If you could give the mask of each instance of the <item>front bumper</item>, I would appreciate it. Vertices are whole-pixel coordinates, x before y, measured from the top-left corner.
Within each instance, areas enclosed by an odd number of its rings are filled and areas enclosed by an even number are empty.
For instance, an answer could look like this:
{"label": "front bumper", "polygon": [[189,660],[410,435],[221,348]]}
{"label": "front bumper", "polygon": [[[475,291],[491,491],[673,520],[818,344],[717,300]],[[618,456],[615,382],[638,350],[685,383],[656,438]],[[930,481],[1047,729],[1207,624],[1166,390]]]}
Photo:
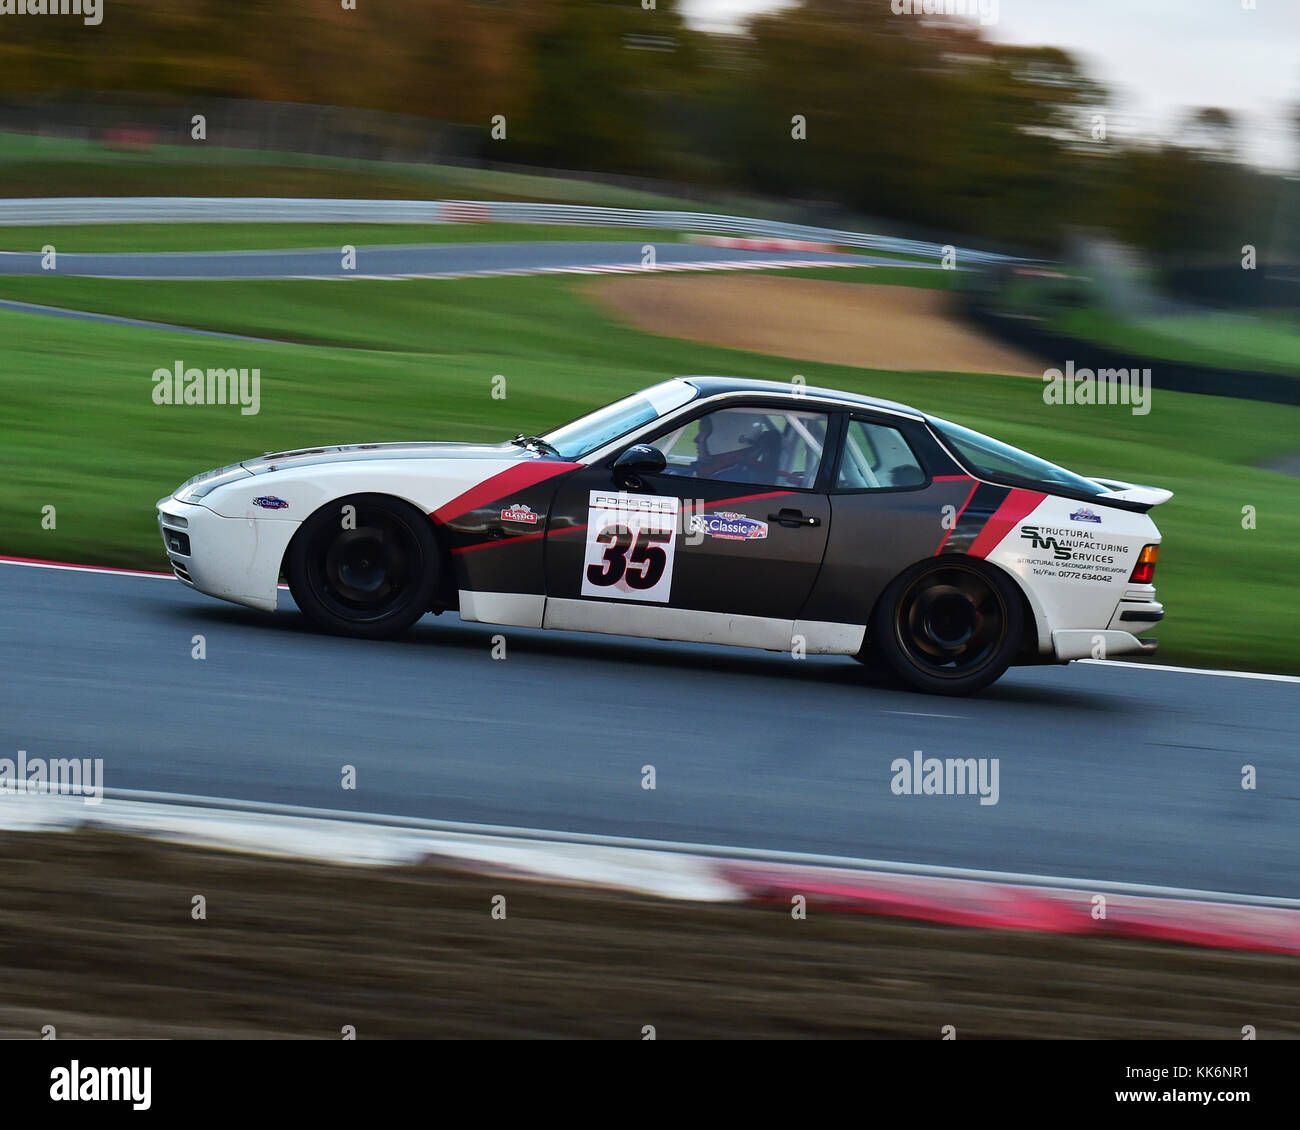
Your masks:
{"label": "front bumper", "polygon": [[294,521],[223,517],[199,504],[179,502],[175,497],[162,498],[157,506],[163,544],[175,574],[184,584],[206,594],[265,611],[276,611],[278,600],[278,580],[285,551],[300,523]]}

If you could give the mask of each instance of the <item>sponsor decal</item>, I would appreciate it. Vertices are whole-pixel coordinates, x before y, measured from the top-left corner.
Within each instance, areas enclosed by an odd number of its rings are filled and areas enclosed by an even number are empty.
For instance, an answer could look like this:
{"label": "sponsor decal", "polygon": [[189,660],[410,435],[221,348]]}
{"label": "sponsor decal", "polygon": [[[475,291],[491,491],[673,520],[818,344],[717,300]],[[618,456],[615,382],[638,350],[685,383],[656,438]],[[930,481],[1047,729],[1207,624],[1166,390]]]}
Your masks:
{"label": "sponsor decal", "polygon": [[[1132,556],[1135,546],[1098,540],[1098,535],[1092,532],[1053,526],[1022,525],[1019,532],[1020,540],[1029,542],[1029,551],[1039,551],[1038,555],[1017,558],[1020,563],[1029,565],[1033,575],[1066,580],[1079,580],[1112,583],[1128,574],[1127,559]],[[1063,562],[1069,562],[1068,570],[1062,567]]]}
{"label": "sponsor decal", "polygon": [[514,504],[501,511],[501,520],[521,523],[531,525],[535,525],[539,520],[539,515],[526,504]]}
{"label": "sponsor decal", "polygon": [[276,496],[260,496],[253,500],[254,504],[259,507],[271,510],[280,510],[288,508],[288,502]]}
{"label": "sponsor decal", "polygon": [[768,535],[768,527],[766,523],[735,512],[716,512],[692,517],[690,523],[690,532],[703,534],[724,540],[744,541],[765,539]]}
{"label": "sponsor decal", "polygon": [[1070,520],[1078,522],[1101,523],[1102,517],[1086,507],[1081,507],[1069,515]]}

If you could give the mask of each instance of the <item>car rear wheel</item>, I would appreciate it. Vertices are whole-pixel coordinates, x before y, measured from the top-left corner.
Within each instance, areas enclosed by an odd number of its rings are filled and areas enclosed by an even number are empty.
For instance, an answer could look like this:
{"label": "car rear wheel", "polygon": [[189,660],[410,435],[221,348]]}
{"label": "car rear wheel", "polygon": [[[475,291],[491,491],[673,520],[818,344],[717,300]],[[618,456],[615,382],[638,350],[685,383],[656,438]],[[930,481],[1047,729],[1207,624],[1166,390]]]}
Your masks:
{"label": "car rear wheel", "polygon": [[954,695],[969,694],[987,687],[1004,673],[1019,651],[1024,622],[1020,594],[1005,575],[974,558],[942,558],[922,563],[904,572],[884,591],[873,615],[871,642],[876,653],[889,670],[909,686],[925,692]]}
{"label": "car rear wheel", "polygon": [[302,613],[316,626],[334,633],[366,638],[387,638],[403,633],[430,609],[438,581],[440,553],[429,517],[402,501],[385,495],[356,495],[328,504],[305,521],[290,546],[284,567],[291,592]]}

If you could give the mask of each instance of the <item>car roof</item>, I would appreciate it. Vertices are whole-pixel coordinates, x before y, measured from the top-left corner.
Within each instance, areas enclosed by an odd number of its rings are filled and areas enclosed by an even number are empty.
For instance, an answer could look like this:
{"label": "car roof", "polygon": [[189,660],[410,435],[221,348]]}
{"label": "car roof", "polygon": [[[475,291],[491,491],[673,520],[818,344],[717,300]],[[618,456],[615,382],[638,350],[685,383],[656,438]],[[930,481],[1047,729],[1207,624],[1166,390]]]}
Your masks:
{"label": "car roof", "polygon": [[713,375],[692,375],[679,378],[698,388],[703,396],[711,396],[729,393],[750,393],[772,395],[834,403],[842,406],[872,408],[925,420],[926,414],[918,409],[895,401],[813,386],[802,386],[797,394],[791,383],[765,380]]}

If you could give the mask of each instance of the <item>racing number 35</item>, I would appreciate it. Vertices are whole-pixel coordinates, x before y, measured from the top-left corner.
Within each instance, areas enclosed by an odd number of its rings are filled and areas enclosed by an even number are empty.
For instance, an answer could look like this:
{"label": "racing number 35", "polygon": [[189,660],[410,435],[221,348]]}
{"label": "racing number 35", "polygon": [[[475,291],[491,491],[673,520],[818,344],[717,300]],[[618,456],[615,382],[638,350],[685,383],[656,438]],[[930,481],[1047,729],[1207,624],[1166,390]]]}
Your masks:
{"label": "racing number 35", "polygon": [[595,538],[597,543],[605,546],[602,562],[587,566],[587,578],[590,583],[602,587],[611,587],[623,580],[630,589],[644,590],[653,588],[663,576],[668,560],[663,544],[671,541],[674,533],[670,530],[641,529],[634,535],[632,530],[624,525],[610,525],[603,528]]}

